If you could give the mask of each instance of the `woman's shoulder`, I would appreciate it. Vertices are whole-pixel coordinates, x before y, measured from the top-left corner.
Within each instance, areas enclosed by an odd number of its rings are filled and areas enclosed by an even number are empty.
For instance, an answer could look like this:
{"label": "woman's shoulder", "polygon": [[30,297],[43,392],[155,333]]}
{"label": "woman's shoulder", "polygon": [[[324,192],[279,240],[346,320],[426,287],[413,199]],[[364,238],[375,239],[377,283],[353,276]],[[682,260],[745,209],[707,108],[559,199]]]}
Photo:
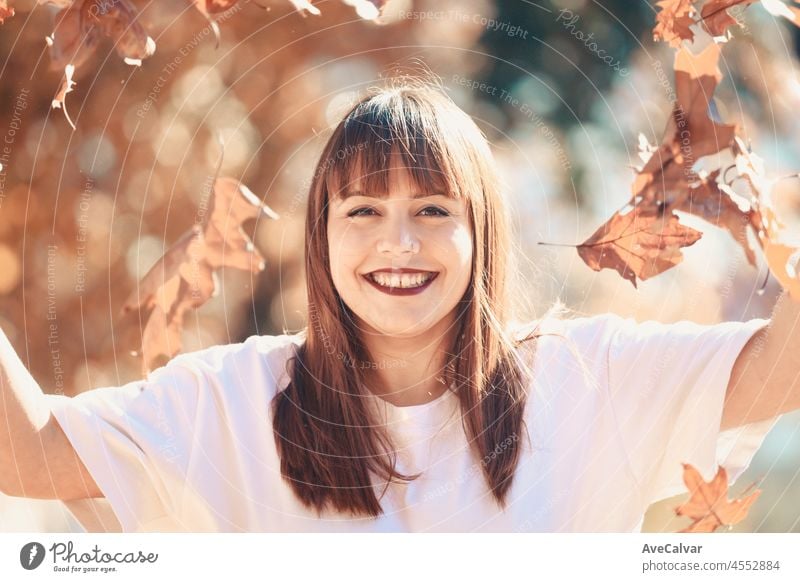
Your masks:
{"label": "woman's shoulder", "polygon": [[212,386],[222,393],[238,392],[240,385],[258,386],[273,394],[287,383],[289,378],[289,362],[305,339],[305,335],[301,332],[294,334],[266,335],[252,335],[240,342],[215,345],[177,355],[164,366],[150,373],[148,379],[156,381],[163,380],[167,381],[176,376],[192,376],[198,382]]}
{"label": "woman's shoulder", "polygon": [[610,312],[591,315],[583,314],[565,307],[561,304],[556,304],[553,308],[549,309],[542,317],[522,322],[514,321],[510,326],[511,335],[515,342],[520,342],[535,338],[553,338],[557,341],[564,340],[579,344],[594,344],[607,341],[619,327],[625,324],[627,320],[620,316]]}
{"label": "woman's shoulder", "polygon": [[290,357],[292,352],[306,340],[302,332],[295,334],[265,335],[252,335],[240,342],[214,345],[176,355],[167,365],[177,364],[197,366],[212,371],[228,365],[253,363],[265,357],[273,360]]}

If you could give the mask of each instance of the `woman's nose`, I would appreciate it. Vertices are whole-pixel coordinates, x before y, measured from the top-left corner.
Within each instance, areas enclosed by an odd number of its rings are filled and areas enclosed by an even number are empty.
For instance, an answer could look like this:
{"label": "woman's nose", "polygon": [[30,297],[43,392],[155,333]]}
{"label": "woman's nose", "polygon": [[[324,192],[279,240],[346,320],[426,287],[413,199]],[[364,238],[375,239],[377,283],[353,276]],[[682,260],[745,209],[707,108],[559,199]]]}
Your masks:
{"label": "woman's nose", "polygon": [[401,217],[396,217],[386,222],[384,231],[382,231],[377,244],[377,251],[382,254],[387,254],[399,256],[405,254],[414,254],[419,252],[420,242],[414,230],[414,227],[407,218]]}

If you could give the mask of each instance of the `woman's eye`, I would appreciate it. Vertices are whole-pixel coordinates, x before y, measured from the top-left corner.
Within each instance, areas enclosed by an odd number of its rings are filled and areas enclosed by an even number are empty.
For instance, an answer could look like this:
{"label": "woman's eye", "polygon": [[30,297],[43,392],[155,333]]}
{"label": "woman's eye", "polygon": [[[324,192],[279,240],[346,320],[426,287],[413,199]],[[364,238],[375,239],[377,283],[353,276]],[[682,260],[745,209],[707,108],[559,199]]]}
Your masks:
{"label": "woman's eye", "polygon": [[427,206],[419,212],[425,212],[432,211],[435,213],[430,216],[449,216],[449,213],[445,210],[435,206]]}
{"label": "woman's eye", "polygon": [[365,213],[368,212],[374,212],[373,208],[367,207],[361,207],[363,208],[359,208],[351,210],[347,215],[348,217],[369,215]]}
{"label": "woman's eye", "polygon": [[[420,210],[420,214],[427,216],[449,216],[449,213],[444,209],[434,206],[429,206]],[[376,214],[374,208],[370,207],[362,207],[351,210],[347,215],[348,217],[361,216],[368,216]]]}

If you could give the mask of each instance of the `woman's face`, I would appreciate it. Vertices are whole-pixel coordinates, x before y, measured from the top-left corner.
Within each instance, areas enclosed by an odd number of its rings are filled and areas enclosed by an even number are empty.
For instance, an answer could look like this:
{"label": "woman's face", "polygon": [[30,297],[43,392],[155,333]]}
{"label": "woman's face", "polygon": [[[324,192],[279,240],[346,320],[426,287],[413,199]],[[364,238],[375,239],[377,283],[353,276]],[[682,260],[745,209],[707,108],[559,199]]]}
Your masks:
{"label": "woman's face", "polygon": [[396,337],[413,337],[429,331],[443,333],[452,324],[456,306],[465,293],[470,280],[472,264],[472,232],[465,202],[442,195],[418,197],[406,171],[393,164],[389,172],[389,195],[380,199],[373,193],[360,191],[358,180],[349,183],[348,191],[359,193],[344,199],[332,199],[327,225],[331,272],[336,289],[343,300],[356,316],[358,325],[364,331]]}

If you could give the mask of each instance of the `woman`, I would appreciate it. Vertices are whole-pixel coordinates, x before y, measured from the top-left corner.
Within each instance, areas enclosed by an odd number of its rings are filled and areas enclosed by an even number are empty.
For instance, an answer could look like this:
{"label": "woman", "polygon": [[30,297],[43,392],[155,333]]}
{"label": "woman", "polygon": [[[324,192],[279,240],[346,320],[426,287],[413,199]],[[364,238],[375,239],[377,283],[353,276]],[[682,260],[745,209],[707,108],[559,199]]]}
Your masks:
{"label": "woman", "polygon": [[[181,355],[143,380],[74,397],[42,395],[3,337],[3,411],[13,436],[0,447],[6,492],[14,495],[63,499],[88,530],[140,531],[636,531],[650,502],[682,491],[681,462],[693,463],[708,477],[721,462],[734,480],[745,468],[779,413],[798,406],[797,398],[757,406],[754,395],[783,391],[764,372],[769,364],[787,365],[776,355],[793,337],[787,330],[766,334],[767,319],[717,325],[638,323],[611,315],[563,320],[552,314],[524,326],[514,325],[511,282],[509,223],[488,144],[472,120],[438,89],[422,84],[402,84],[372,93],[354,107],[333,132],[315,170],[308,203],[305,253],[310,323],[300,335],[252,336],[244,342]],[[759,336],[762,364],[747,363],[753,336]],[[782,300],[783,314],[797,308]]]}

